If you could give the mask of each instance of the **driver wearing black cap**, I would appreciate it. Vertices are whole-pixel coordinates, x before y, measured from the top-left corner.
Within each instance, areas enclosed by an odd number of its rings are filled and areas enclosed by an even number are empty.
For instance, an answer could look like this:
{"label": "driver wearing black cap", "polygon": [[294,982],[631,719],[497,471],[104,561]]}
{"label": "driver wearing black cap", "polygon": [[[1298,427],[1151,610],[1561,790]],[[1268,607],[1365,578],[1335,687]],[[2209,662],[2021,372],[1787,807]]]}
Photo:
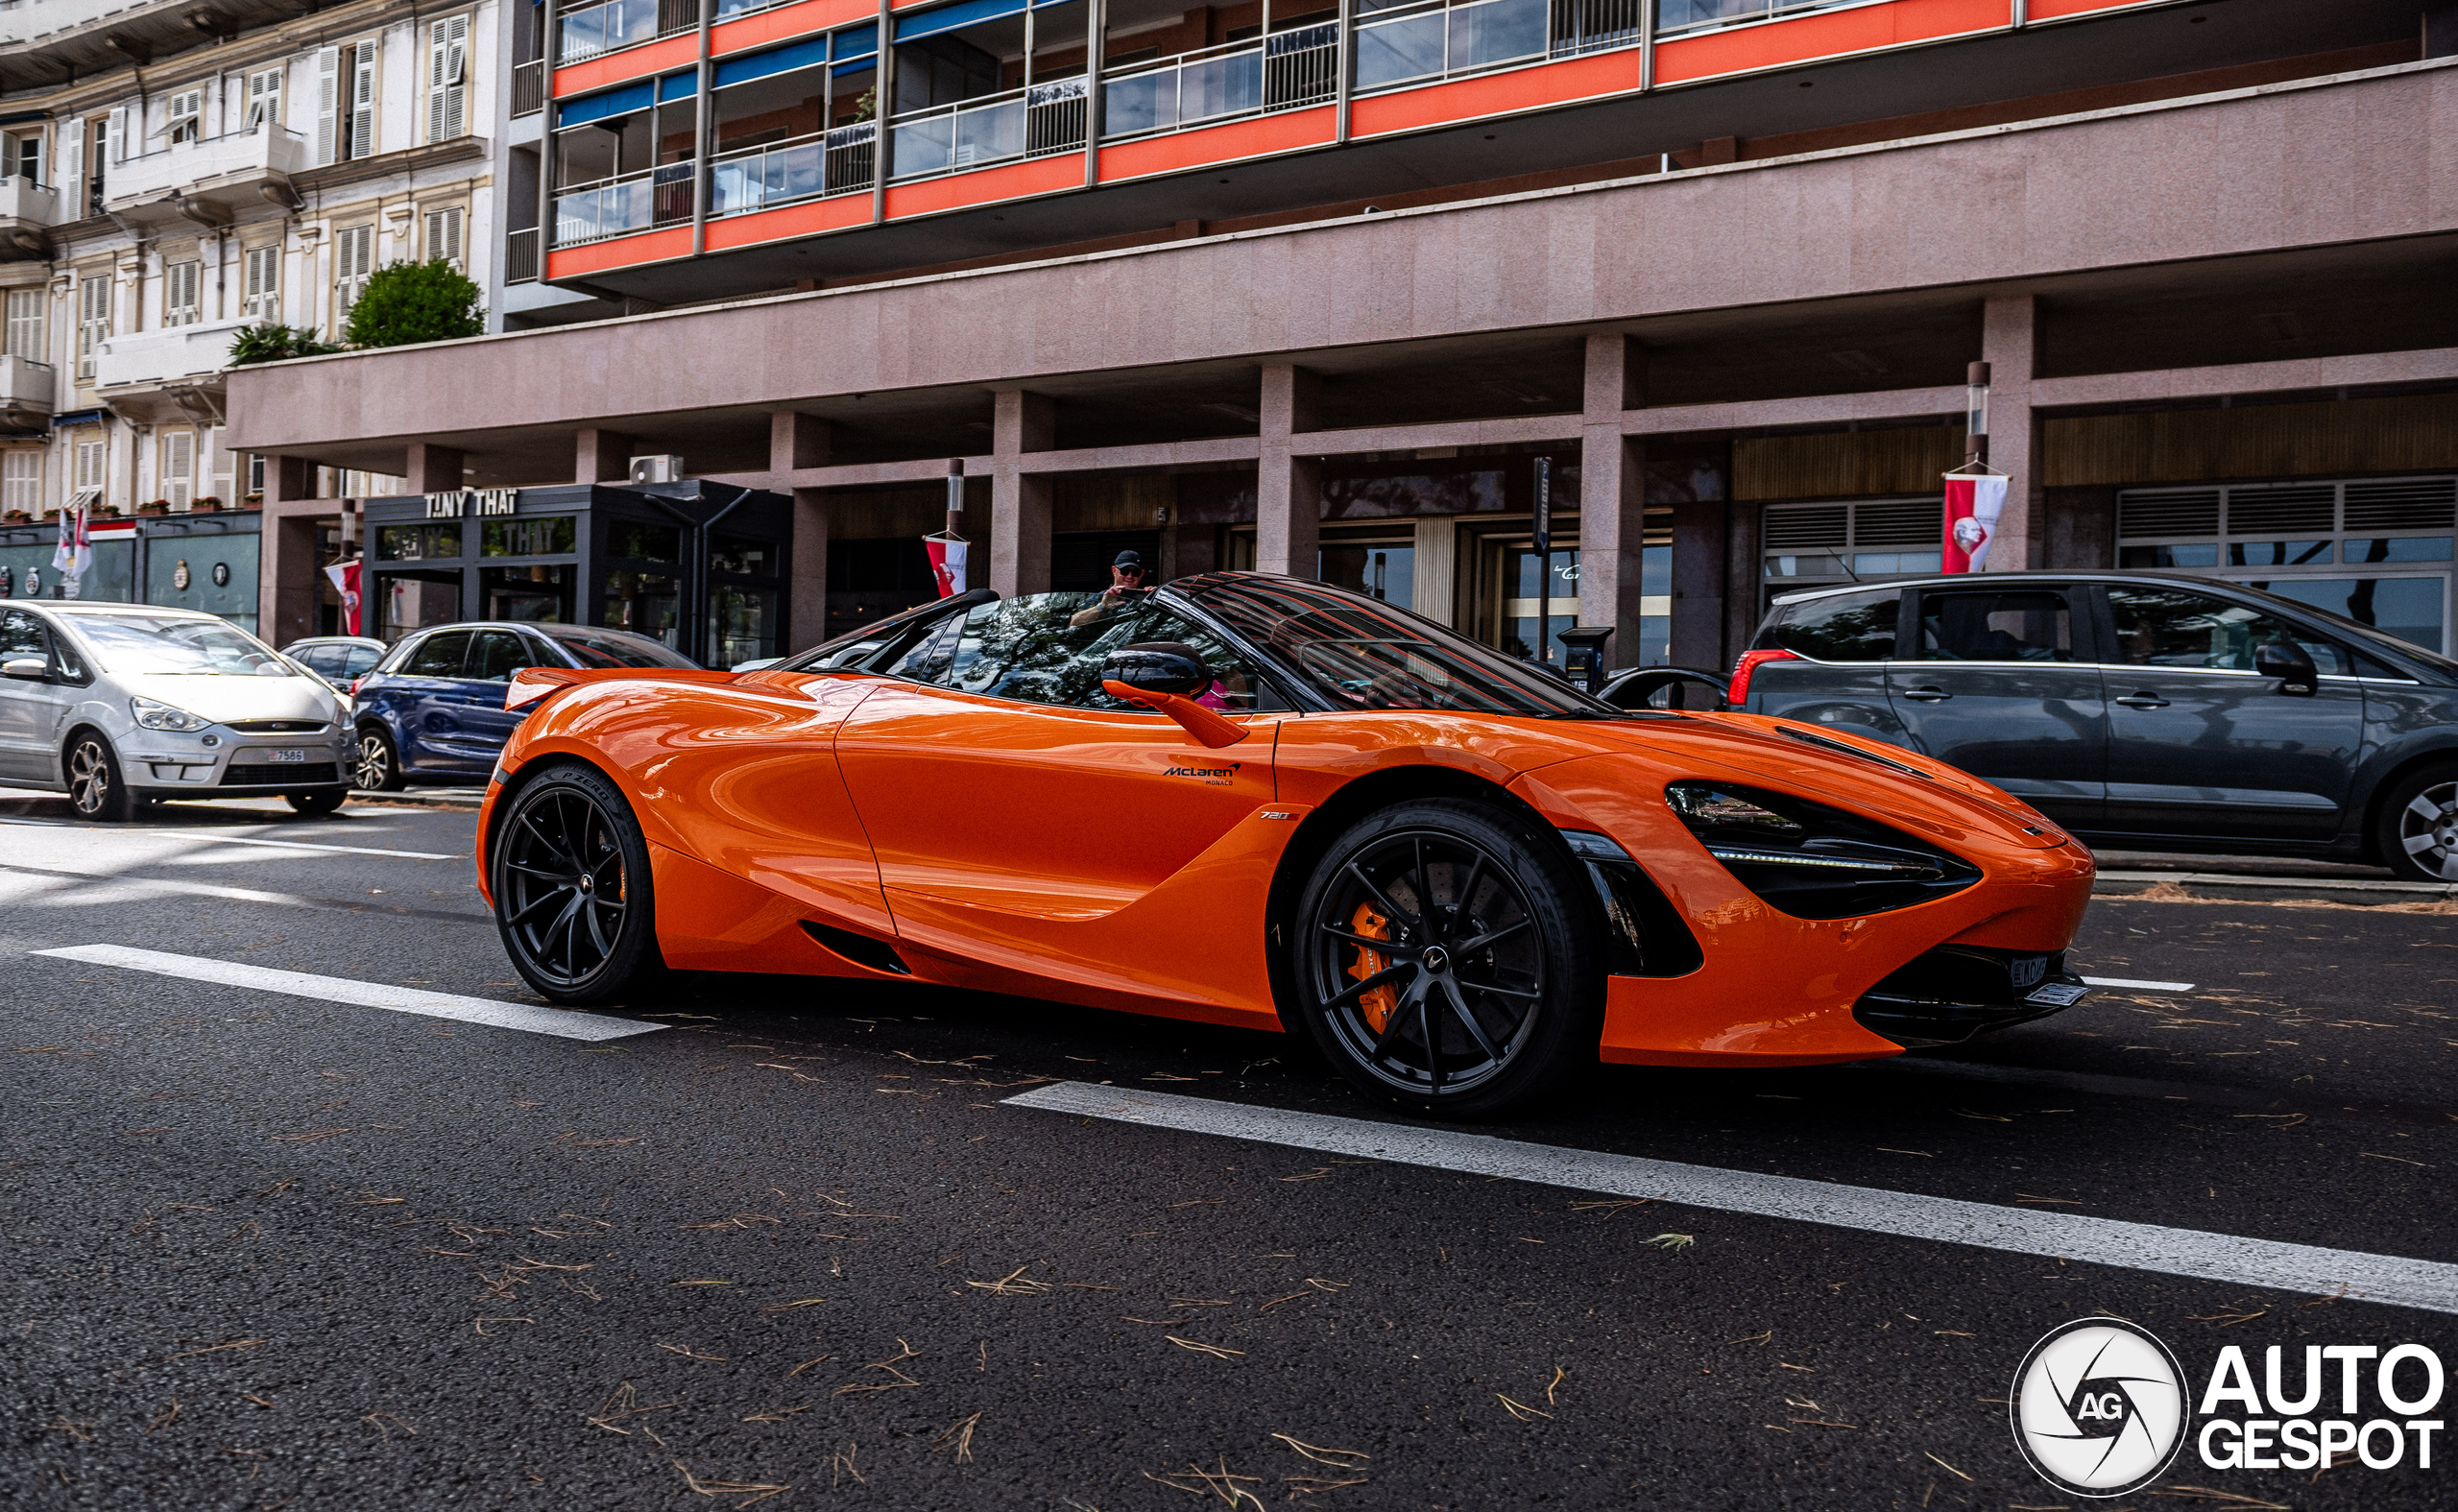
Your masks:
{"label": "driver wearing black cap", "polygon": [[1151,591],[1145,584],[1145,570],[1139,552],[1130,549],[1120,552],[1112,564],[1113,585],[1104,591],[1097,603],[1074,613],[1069,620],[1071,628],[1089,626],[1116,616]]}

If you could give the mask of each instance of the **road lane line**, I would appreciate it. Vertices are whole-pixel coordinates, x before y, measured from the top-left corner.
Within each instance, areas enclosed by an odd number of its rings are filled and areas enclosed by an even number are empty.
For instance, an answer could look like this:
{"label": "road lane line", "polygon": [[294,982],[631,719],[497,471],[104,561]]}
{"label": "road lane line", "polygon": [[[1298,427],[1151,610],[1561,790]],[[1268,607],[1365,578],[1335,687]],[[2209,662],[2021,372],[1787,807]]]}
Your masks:
{"label": "road lane line", "polygon": [[[158,896],[186,896],[292,907],[304,907],[389,918],[410,917],[446,922],[493,924],[494,916],[485,911],[431,909],[360,900],[341,900],[121,874],[80,872],[0,863],[0,877],[15,876],[84,883],[72,896],[55,900],[61,906],[102,906],[125,897]],[[0,902],[12,901],[0,892]]]}
{"label": "road lane line", "polygon": [[1947,1198],[1509,1140],[1494,1137],[1281,1110],[1130,1089],[1065,1081],[1004,1099],[1008,1105],[1597,1192],[1790,1220],[2316,1295],[2342,1291],[2351,1299],[2458,1314],[2458,1265],[2070,1214],[2008,1208]]}
{"label": "road lane line", "polygon": [[2185,982],[2157,981],[2084,976],[2081,979],[2086,986],[2177,993],[2191,991],[2196,984]]}
{"label": "road lane line", "polygon": [[0,825],[108,833],[120,838],[132,839],[154,835],[205,838],[214,843],[247,845],[277,849],[423,859],[467,860],[468,855],[375,848],[342,846],[267,839],[230,834],[207,828],[160,827],[149,828],[129,827],[103,831],[94,827],[12,818],[0,818]]}
{"label": "road lane line", "polygon": [[422,989],[271,969],[207,958],[108,945],[95,945],[38,950],[30,954],[122,968],[187,980],[476,1023],[584,1041],[604,1041],[663,1029],[666,1025],[428,991]]}

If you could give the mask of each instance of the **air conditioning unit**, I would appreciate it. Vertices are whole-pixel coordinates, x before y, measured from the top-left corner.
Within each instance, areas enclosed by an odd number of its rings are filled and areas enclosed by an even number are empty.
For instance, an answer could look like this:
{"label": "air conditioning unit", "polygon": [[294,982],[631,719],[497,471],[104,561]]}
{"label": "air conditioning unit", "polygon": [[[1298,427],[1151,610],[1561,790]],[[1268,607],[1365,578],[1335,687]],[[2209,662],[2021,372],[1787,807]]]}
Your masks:
{"label": "air conditioning unit", "polygon": [[633,457],[629,465],[629,480],[636,484],[659,484],[684,481],[685,460],[681,455],[665,454]]}

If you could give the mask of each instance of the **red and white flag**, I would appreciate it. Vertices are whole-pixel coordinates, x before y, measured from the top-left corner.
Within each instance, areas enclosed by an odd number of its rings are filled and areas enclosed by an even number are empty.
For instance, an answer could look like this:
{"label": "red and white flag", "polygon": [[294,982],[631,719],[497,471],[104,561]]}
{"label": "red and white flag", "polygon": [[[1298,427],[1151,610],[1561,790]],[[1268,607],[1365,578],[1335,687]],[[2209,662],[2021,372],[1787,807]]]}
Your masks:
{"label": "red and white flag", "polygon": [[82,577],[90,568],[92,558],[86,507],[80,505],[72,510],[64,509],[60,512],[58,540],[53,564],[63,575],[63,589],[65,597],[76,598],[80,593]]}
{"label": "red and white flag", "polygon": [[361,562],[357,559],[326,566],[325,572],[341,595],[344,633],[352,636],[361,635]]}
{"label": "red and white flag", "polygon": [[924,537],[930,565],[936,578],[941,598],[951,597],[964,591],[968,545],[967,541],[938,537]]}
{"label": "red and white flag", "polygon": [[1982,572],[1994,539],[2007,495],[2009,479],[2001,475],[1945,474],[1941,571],[1948,573]]}

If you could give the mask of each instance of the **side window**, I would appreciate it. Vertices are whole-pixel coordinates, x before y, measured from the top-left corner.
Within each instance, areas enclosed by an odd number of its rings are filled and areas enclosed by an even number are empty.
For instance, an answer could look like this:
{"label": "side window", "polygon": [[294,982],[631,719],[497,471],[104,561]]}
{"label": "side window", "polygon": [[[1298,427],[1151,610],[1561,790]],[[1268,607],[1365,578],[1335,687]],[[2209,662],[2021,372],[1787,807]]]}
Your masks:
{"label": "side window", "polygon": [[467,631],[446,631],[432,635],[416,648],[400,668],[402,675],[426,678],[460,678],[470,636]]}
{"label": "side window", "polygon": [[1934,661],[2072,661],[2073,644],[2070,606],[2063,593],[2038,590],[2002,591],[1948,589],[1922,591],[1919,603],[1919,643],[1915,658]]}
{"label": "side window", "polygon": [[513,673],[522,668],[538,664],[538,659],[526,640],[518,633],[496,630],[476,633],[466,677],[474,680],[508,683]]}
{"label": "side window", "polygon": [[293,658],[310,670],[329,680],[338,674],[336,655],[340,648],[328,645],[310,647],[291,653]]}
{"label": "side window", "polygon": [[1890,589],[1876,592],[1843,594],[1790,606],[1771,633],[1776,647],[1823,662],[1881,661],[1894,658],[1900,591]]}
{"label": "side window", "polygon": [[0,660],[47,657],[44,633],[35,617],[23,612],[12,611],[0,615]]}
{"label": "side window", "polygon": [[2351,671],[2349,654],[2336,643],[2304,634],[2250,607],[2191,590],[2146,587],[2109,587],[2108,595],[2115,632],[2117,660],[2132,665],[2252,671],[2255,646],[2285,638],[2302,647],[2323,674],[2345,675]]}
{"label": "side window", "polygon": [[905,655],[905,662],[928,661],[927,669],[904,674],[967,692],[1028,703],[1114,710],[1140,708],[1102,692],[1099,666],[1111,651],[1139,641],[1185,642],[1201,654],[1215,678],[1196,700],[1226,712],[1263,708],[1264,684],[1247,665],[1193,622],[1144,601],[1078,625],[1072,621],[1101,603],[1098,593],[1051,593],[1026,596],[977,606],[956,626]]}
{"label": "side window", "polygon": [[342,676],[354,678],[367,674],[381,659],[383,653],[374,648],[353,646],[347,649],[347,659],[342,669]]}

